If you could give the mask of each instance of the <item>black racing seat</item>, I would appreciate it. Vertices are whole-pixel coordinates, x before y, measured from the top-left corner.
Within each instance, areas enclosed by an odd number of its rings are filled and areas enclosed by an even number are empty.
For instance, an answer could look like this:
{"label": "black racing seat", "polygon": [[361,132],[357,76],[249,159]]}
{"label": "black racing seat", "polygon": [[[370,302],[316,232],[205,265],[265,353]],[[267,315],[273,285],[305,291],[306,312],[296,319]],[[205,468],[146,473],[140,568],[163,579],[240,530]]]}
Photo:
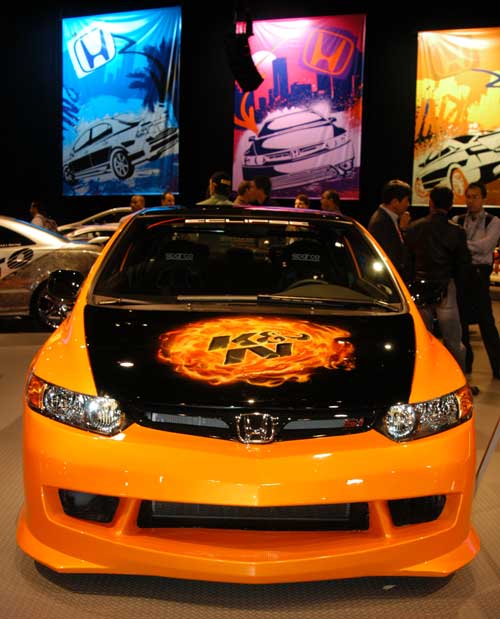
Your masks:
{"label": "black racing seat", "polygon": [[316,280],[329,281],[329,276],[331,269],[329,260],[326,254],[326,249],[318,242],[311,240],[298,240],[283,248],[281,255],[281,266],[283,270],[280,280],[280,289],[284,290],[293,284],[303,280]]}
{"label": "black racing seat", "polygon": [[157,268],[156,287],[166,294],[189,294],[193,292],[201,292],[205,278],[208,261],[209,249],[206,245],[186,240],[175,240],[167,243],[163,248],[162,254],[159,258]]}

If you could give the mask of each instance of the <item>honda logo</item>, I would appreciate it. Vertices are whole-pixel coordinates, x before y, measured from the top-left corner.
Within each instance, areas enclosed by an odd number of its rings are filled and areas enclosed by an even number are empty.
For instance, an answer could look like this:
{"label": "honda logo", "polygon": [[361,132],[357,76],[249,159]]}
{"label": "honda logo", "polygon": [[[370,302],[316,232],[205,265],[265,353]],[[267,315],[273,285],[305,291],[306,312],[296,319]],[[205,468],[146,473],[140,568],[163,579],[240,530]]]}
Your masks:
{"label": "honda logo", "polygon": [[277,419],[266,413],[255,412],[253,413],[246,413],[239,415],[235,418],[237,434],[240,441],[247,444],[262,444],[272,442],[275,436]]}

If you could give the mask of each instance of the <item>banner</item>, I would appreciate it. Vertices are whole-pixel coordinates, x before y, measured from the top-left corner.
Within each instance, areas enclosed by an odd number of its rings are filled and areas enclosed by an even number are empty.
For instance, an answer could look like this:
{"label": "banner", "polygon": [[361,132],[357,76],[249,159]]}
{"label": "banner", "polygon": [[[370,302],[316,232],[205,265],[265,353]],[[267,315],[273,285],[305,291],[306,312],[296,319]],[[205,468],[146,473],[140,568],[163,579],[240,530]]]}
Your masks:
{"label": "banner", "polygon": [[272,196],[293,198],[300,192],[317,199],[325,189],[336,189],[343,199],[359,199],[359,178],[361,130],[365,15],[349,15],[345,16],[255,21],[253,25],[253,35],[249,40],[253,62],[263,78],[262,84],[253,92],[244,92],[235,84],[234,146],[233,157],[233,188],[237,189],[239,182],[261,175],[270,177],[272,184]]}
{"label": "banner", "polygon": [[453,188],[456,205],[465,205],[465,193],[469,182],[484,181],[488,190],[487,204],[500,206],[500,28],[472,29],[420,32],[418,36],[418,51],[415,136],[413,177],[414,195],[414,204],[428,205],[428,192],[438,184],[445,184]]}
{"label": "banner", "polygon": [[180,7],[165,8],[62,19],[63,83],[62,103],[63,195],[106,195],[159,194],[166,190],[178,191],[178,174],[179,130],[178,126],[181,19]]}

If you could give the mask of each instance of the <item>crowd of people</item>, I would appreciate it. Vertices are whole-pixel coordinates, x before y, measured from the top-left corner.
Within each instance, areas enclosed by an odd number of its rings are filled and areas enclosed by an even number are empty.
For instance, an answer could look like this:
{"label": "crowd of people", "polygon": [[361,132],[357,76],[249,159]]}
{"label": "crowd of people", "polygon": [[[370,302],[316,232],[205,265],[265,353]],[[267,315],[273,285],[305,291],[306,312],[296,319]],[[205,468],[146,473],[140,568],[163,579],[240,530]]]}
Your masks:
{"label": "crowd of people", "polygon": [[[382,202],[370,219],[368,229],[387,254],[410,289],[418,284],[426,289],[428,296],[419,309],[428,329],[437,332],[464,372],[470,375],[473,365],[473,356],[469,333],[470,324],[478,324],[490,363],[493,379],[500,379],[500,339],[493,314],[490,292],[490,275],[492,270],[493,252],[500,238],[500,219],[485,212],[484,205],[487,193],[484,184],[477,182],[470,183],[466,191],[466,214],[450,219],[450,211],[453,205],[453,193],[450,188],[438,185],[431,190],[429,197],[429,214],[411,223],[408,211],[412,190],[409,184],[397,179],[384,184]],[[472,386],[473,394],[479,393],[478,387]]]}
{"label": "crowd of people", "polygon": [[[493,313],[489,287],[493,253],[500,237],[500,219],[489,214],[483,208],[486,196],[486,187],[479,182],[469,184],[466,194],[467,213],[449,220],[453,202],[453,192],[449,187],[438,185],[432,189],[429,196],[429,214],[412,222],[409,211],[412,194],[410,183],[394,178],[383,185],[381,203],[374,211],[368,223],[368,229],[381,246],[410,290],[418,285],[426,290],[425,301],[420,294],[419,308],[426,327],[441,338],[465,374],[472,373],[473,356],[469,333],[470,324],[478,324],[491,366],[493,379],[500,379],[500,340]],[[271,197],[272,185],[270,177],[260,176],[240,182],[235,199],[231,200],[231,176],[225,172],[217,172],[210,176],[207,197],[197,205],[262,205],[273,206],[277,204]],[[341,196],[335,189],[327,189],[322,192],[319,206],[321,210],[341,214]],[[293,207],[301,209],[313,208],[311,199],[303,192],[294,198]],[[472,386],[473,393],[479,393],[478,387]]]}

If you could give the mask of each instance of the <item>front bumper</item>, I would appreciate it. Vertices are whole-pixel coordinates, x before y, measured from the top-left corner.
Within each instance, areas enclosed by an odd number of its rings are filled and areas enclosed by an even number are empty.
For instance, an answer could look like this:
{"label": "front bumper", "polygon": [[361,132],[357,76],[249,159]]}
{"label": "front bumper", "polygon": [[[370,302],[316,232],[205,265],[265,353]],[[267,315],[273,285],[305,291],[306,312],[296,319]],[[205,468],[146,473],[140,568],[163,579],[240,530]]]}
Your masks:
{"label": "front bumper", "polygon": [[[473,421],[436,436],[406,444],[395,444],[373,430],[364,434],[259,445],[250,445],[163,432],[134,425],[116,437],[106,438],[65,426],[26,409],[24,434],[25,502],[18,523],[17,540],[24,552],[56,571],[136,574],[243,583],[271,583],[382,575],[445,576],[471,561],[479,549],[479,541],[470,523],[475,463]],[[136,524],[142,500],[248,506],[310,505],[368,501],[370,527],[365,531],[266,531],[193,528],[141,528]],[[58,494],[58,488],[121,497],[116,514],[109,525],[91,522],[65,515]],[[446,505],[436,521],[394,527],[387,500],[428,495],[446,494]]]}

